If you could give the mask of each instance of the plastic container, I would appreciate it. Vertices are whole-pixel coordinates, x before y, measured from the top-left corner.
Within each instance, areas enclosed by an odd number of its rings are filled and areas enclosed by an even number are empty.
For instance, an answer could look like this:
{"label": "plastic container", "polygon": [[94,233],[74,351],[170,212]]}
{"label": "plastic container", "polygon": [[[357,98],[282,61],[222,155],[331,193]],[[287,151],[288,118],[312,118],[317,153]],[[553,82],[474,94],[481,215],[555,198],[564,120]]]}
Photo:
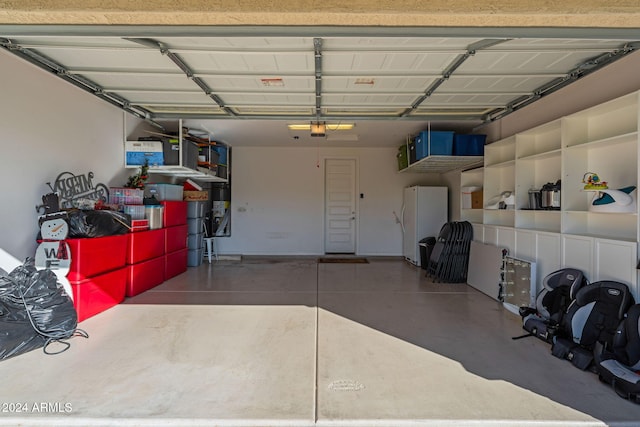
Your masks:
{"label": "plastic container", "polygon": [[[200,154],[200,148],[197,143],[187,140],[182,140],[182,166],[186,167],[190,169],[196,170],[198,166],[198,158]],[[182,198],[178,199],[182,201]],[[176,200],[175,198],[171,200]]]}
{"label": "plastic container", "polygon": [[397,156],[398,160],[398,170],[402,170],[408,167],[409,161],[408,151],[408,147],[407,144],[403,144],[398,148],[398,152]]}
{"label": "plastic container", "polygon": [[201,248],[197,249],[190,249],[188,250],[187,261],[187,266],[192,267],[196,267],[201,265],[203,260],[204,248]]}
{"label": "plastic container", "polygon": [[159,229],[163,227],[163,217],[164,207],[157,205],[145,205],[145,217],[149,223],[149,229]]}
{"label": "plastic container", "polygon": [[187,206],[189,202],[183,201],[164,201],[160,203],[164,207],[163,220],[164,227],[169,227],[173,226],[186,224],[187,220]]}
{"label": "plastic container", "polygon": [[156,184],[146,184],[146,190],[150,196],[154,196],[159,201],[183,201],[183,187],[184,186],[180,185],[158,183]]}
{"label": "plastic container", "polygon": [[133,264],[159,257],[165,254],[165,231],[162,229],[156,229],[129,234],[127,253],[126,260],[127,264]]}
{"label": "plastic container", "polygon": [[71,253],[71,260],[69,272],[66,278],[70,281],[80,281],[100,275],[104,273],[125,267],[126,263],[126,257],[129,234],[91,238],[66,239]]}
{"label": "plastic container", "polygon": [[462,156],[484,156],[484,148],[486,140],[486,135],[476,134],[465,135],[455,134],[453,146],[453,155]]}
{"label": "plastic container", "polygon": [[165,165],[178,165],[179,163],[180,146],[178,138],[170,138],[162,141],[162,145]]}
{"label": "plastic container", "polygon": [[205,216],[205,210],[206,206],[205,202],[199,201],[188,201],[187,204],[187,218],[200,218]]}
{"label": "plastic container", "polygon": [[132,220],[146,219],[145,218],[145,206],[140,204],[141,205],[124,205],[123,208],[123,212],[126,214],[130,215]]}
{"label": "plastic container", "polygon": [[109,192],[109,204],[122,205],[142,205],[144,197],[144,190],[138,189],[129,188],[121,187],[110,187]]}
{"label": "plastic container", "polygon": [[188,234],[187,239],[187,248],[191,250],[196,249],[200,249],[203,247],[203,243],[204,233],[200,233],[196,234]]}
{"label": "plastic container", "polygon": [[97,276],[78,281],[74,280],[69,281],[72,289],[74,306],[78,315],[78,321],[82,321],[106,310],[124,301],[128,268],[124,267],[119,269]]}
{"label": "plastic container", "polygon": [[219,159],[218,164],[227,165],[228,163],[228,152],[227,147],[218,145],[210,148],[215,151],[219,154]]}
{"label": "plastic container", "polygon": [[183,249],[171,253],[167,253],[164,257],[165,261],[165,281],[180,274],[187,270],[188,249]]}
{"label": "plastic container", "polygon": [[138,220],[132,219],[131,224],[131,232],[137,232],[144,231],[149,229],[149,221],[146,219],[140,219]]}
{"label": "plastic container", "polygon": [[149,260],[128,266],[127,269],[125,295],[128,297],[132,297],[148,290],[164,282],[165,266],[165,259],[163,254],[162,256]]}
{"label": "plastic container", "polygon": [[182,225],[164,228],[165,234],[165,253],[171,253],[183,249],[187,248],[188,225]]}
{"label": "plastic container", "polygon": [[204,230],[203,226],[204,222],[204,218],[191,218],[187,219],[188,230],[188,234],[195,234],[202,233]]}
{"label": "plastic container", "polygon": [[444,155],[451,156],[453,153],[453,143],[454,131],[422,131],[414,138],[415,148],[415,153],[416,161],[428,156],[437,155]]}

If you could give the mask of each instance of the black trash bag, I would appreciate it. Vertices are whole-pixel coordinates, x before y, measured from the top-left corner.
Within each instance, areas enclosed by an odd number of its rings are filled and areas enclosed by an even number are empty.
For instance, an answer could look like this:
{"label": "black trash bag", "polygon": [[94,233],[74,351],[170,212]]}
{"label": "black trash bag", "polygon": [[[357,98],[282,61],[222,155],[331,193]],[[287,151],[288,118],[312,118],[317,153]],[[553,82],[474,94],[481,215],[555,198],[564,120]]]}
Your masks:
{"label": "black trash bag", "polygon": [[68,212],[69,233],[68,238],[74,238],[101,237],[124,234],[128,233],[131,228],[131,216],[125,213],[109,210],[85,210],[73,209]]}
{"label": "black trash bag", "polygon": [[[0,269],[0,361],[42,347],[46,354],[55,354],[65,350],[71,345],[65,340],[75,335],[89,337],[85,332],[77,328],[77,315],[71,299],[57,280],[55,273],[51,269],[37,270],[32,259],[27,259],[24,264],[14,269],[11,273],[7,273]],[[55,341],[62,344],[61,350],[51,352],[46,348]]]}

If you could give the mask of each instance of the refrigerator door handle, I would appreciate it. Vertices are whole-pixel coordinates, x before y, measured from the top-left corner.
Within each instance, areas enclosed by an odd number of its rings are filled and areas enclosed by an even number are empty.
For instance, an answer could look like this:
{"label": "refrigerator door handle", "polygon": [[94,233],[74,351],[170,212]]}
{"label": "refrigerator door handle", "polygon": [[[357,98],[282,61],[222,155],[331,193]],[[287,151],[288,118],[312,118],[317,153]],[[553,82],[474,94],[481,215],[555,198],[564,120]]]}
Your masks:
{"label": "refrigerator door handle", "polygon": [[404,215],[405,211],[405,206],[403,203],[401,210],[401,218],[400,223],[403,235],[404,233],[405,235]]}

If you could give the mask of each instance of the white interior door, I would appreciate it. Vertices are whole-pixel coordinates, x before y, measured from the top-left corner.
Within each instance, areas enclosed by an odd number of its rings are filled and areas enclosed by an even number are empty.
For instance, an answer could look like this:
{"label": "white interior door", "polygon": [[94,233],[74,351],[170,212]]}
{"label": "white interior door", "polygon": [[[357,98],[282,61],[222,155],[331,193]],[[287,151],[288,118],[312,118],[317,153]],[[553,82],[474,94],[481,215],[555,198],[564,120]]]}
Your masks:
{"label": "white interior door", "polygon": [[356,159],[325,159],[325,253],[355,253],[356,239]]}

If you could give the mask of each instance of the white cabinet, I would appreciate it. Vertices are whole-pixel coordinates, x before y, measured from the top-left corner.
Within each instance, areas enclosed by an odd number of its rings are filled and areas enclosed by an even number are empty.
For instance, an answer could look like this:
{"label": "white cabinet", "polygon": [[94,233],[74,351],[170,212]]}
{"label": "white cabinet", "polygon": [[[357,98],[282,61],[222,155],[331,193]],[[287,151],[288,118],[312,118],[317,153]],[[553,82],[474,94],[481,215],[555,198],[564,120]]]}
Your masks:
{"label": "white cabinet", "polygon": [[636,278],[637,250],[637,244],[634,242],[626,242],[617,240],[603,239],[594,239],[594,276],[599,280],[614,280],[623,282],[627,284],[631,284],[631,291],[637,298],[638,292]]}
{"label": "white cabinet", "polygon": [[[639,299],[638,245],[640,241],[639,213],[637,203],[629,205],[626,211],[598,212],[591,207],[595,192],[584,190],[583,180],[586,173],[595,173],[613,189],[639,185],[639,138],[640,92],[635,92],[613,100],[525,131],[485,146],[484,166],[482,175],[485,205],[482,216],[482,225],[478,224],[473,228],[483,235],[479,240],[509,248],[512,254],[537,262],[539,283],[546,274],[563,267],[574,267],[583,270],[590,281],[617,280],[630,286],[635,298]],[[558,210],[531,209],[528,191],[561,180],[561,202]],[[506,191],[514,191],[515,209],[490,209],[495,197]],[[474,176],[462,174],[461,185],[477,181]],[[462,211],[460,218],[477,221],[477,217]],[[636,190],[631,193],[635,199]]]}
{"label": "white cabinet", "polygon": [[582,270],[586,276],[591,282],[596,280],[593,273],[593,258],[594,242],[592,237],[575,235],[562,235],[562,267],[572,267]]}

